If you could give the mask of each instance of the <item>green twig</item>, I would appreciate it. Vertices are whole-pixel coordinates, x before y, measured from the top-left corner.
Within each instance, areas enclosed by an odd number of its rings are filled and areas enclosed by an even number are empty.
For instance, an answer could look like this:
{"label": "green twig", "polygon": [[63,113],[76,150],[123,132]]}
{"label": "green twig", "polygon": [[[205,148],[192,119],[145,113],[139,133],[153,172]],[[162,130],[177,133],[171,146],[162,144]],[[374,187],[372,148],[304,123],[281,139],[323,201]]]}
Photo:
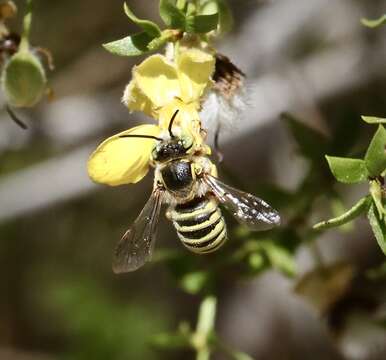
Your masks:
{"label": "green twig", "polygon": [[32,20],[32,16],[33,4],[32,0],[26,0],[26,6],[25,15],[23,21],[23,30],[21,38],[20,49],[22,51],[28,51],[29,49],[29,39]]}
{"label": "green twig", "polygon": [[210,343],[210,339],[214,331],[216,313],[217,299],[213,296],[207,296],[202,302],[199,311],[197,324],[196,331],[192,338],[192,346],[196,349],[197,353],[196,360],[209,360],[211,352]]}

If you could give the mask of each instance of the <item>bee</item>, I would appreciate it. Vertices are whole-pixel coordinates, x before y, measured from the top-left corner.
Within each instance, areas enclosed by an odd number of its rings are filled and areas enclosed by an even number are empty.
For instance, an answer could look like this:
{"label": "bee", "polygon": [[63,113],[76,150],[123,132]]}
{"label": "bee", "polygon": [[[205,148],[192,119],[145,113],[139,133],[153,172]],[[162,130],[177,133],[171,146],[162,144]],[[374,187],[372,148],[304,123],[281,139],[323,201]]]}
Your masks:
{"label": "bee", "polygon": [[220,248],[225,242],[227,238],[226,224],[219,205],[223,205],[226,209],[230,211],[237,221],[253,230],[265,230],[270,229],[280,224],[280,217],[277,211],[261,199],[251,194],[243,192],[221,182],[216,176],[216,168],[209,159],[202,145],[195,144],[194,138],[188,133],[179,128],[174,130],[173,125],[178,109],[170,120],[167,138],[144,135],[124,135],[120,137],[139,137],[158,140],[151,154],[151,164],[155,169],[155,176],[152,194],[138,217],[120,240],[115,250],[113,262],[113,272],[122,273],[136,270],[150,260],[154,247],[158,222],[162,203],[169,204],[166,214],[167,218],[171,220],[183,245],[193,252],[200,254],[208,254]]}

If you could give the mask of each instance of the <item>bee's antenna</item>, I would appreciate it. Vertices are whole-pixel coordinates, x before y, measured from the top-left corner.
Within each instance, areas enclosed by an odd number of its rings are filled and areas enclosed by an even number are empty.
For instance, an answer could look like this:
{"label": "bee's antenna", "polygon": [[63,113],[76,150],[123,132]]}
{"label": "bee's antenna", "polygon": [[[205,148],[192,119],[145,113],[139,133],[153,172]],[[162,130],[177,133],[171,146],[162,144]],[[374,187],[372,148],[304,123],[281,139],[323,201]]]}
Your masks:
{"label": "bee's antenna", "polygon": [[21,121],[10,107],[9,105],[6,105],[5,108],[6,111],[12,120],[20,127],[25,130],[29,128],[27,126],[22,120]]}
{"label": "bee's antenna", "polygon": [[175,137],[172,132],[172,128],[174,121],[175,120],[177,115],[179,111],[178,108],[174,113],[170,121],[168,129],[169,133],[171,138],[174,138]]}
{"label": "bee's antenna", "polygon": [[118,137],[123,138],[140,138],[153,139],[159,141],[163,141],[163,139],[155,136],[149,135],[139,135],[131,134],[133,135],[128,134],[130,135],[122,135]]}

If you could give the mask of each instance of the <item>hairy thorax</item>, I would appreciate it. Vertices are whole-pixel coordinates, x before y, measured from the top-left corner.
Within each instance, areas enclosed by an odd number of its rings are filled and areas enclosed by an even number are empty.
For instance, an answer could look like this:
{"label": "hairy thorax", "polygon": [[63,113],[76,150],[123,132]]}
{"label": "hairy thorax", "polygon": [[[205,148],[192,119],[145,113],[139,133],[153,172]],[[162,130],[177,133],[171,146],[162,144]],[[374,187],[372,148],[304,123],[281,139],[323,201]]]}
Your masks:
{"label": "hairy thorax", "polygon": [[208,191],[207,187],[199,178],[205,173],[213,174],[215,168],[208,158],[199,156],[195,156],[188,158],[176,159],[162,164],[158,164],[155,169],[155,177],[156,185],[165,187],[165,202],[172,205],[179,203],[184,203],[191,200],[197,196],[203,196]]}

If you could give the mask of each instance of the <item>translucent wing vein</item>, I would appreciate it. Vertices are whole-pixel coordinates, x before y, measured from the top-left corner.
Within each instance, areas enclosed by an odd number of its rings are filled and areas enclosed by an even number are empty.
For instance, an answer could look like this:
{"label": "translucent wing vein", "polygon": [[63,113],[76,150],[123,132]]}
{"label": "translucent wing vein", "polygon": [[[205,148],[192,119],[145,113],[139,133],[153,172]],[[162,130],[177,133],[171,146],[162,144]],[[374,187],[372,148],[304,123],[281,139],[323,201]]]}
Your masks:
{"label": "translucent wing vein", "polygon": [[160,189],[155,189],[145,206],[131,227],[128,229],[119,242],[115,250],[113,261],[113,271],[116,273],[121,273],[135,271],[151,259],[153,251],[156,235],[157,226],[162,202],[161,197],[162,193]]}
{"label": "translucent wing vein", "polygon": [[280,217],[277,211],[275,210],[263,200],[251,194],[233,188],[223,183],[216,178],[206,174],[204,181],[210,188],[220,202],[222,204],[230,211],[237,221],[253,230],[267,230],[279,225],[280,223]]}

